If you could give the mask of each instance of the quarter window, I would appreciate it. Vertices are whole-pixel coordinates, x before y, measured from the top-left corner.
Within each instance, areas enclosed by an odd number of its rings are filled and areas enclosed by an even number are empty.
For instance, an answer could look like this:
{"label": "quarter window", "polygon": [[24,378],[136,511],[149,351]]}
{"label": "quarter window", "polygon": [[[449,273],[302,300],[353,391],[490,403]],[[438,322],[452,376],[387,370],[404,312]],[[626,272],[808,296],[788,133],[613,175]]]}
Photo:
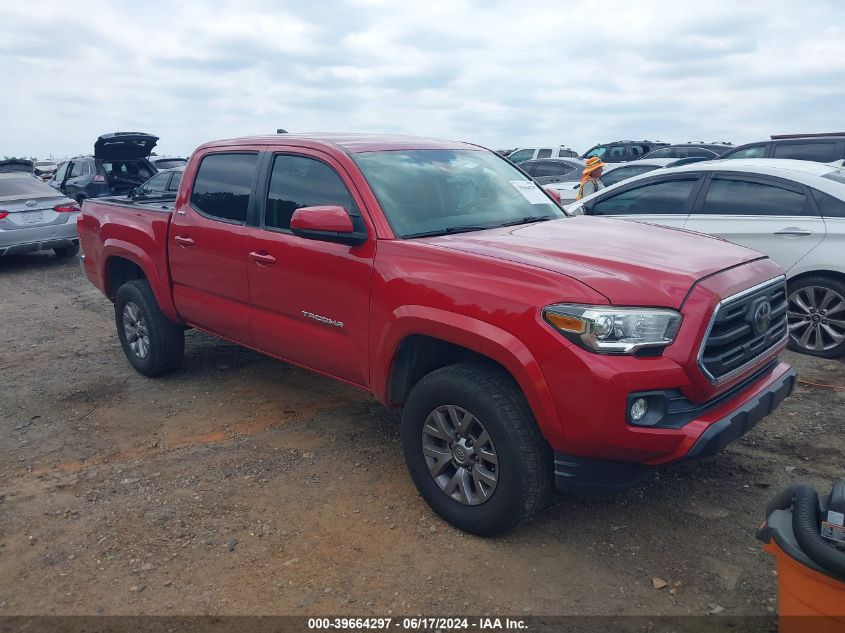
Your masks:
{"label": "quarter window", "polygon": [[664,214],[684,214],[684,209],[686,202],[696,183],[696,178],[685,180],[672,180],[655,183],[628,190],[608,198],[601,200],[594,204],[590,211],[594,215],[641,215]]}
{"label": "quarter window", "polygon": [[813,190],[813,194],[822,216],[832,218],[845,218],[845,201],[834,197],[830,195],[817,190]]}
{"label": "quarter window", "polygon": [[278,155],[275,159],[271,176],[264,222],[265,227],[289,230],[292,216],[295,210],[304,207],[331,205],[341,206],[353,215],[357,215],[357,208],[348,190],[336,172],[326,164],[318,160],[302,156]]}
{"label": "quarter window", "polygon": [[714,178],[710,184],[703,204],[699,213],[711,215],[789,216],[803,216],[806,198],[804,194],[769,184],[731,179]]}
{"label": "quarter window", "polygon": [[198,170],[191,195],[191,204],[202,213],[216,219],[239,223],[246,223],[250,194],[257,163],[257,154],[212,154],[203,158]]}

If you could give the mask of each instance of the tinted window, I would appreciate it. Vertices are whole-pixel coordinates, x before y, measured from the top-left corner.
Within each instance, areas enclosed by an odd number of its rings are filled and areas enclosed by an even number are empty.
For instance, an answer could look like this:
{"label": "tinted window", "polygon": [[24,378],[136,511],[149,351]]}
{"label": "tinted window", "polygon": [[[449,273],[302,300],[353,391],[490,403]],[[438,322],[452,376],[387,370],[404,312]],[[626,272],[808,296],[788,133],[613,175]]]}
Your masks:
{"label": "tinted window", "polygon": [[735,151],[723,156],[722,158],[736,159],[743,158],[757,158],[765,156],[766,145],[757,145],[741,149],[735,150]]}
{"label": "tinted window", "polygon": [[649,158],[680,158],[678,152],[678,148],[668,147],[664,147],[662,148],[656,149],[648,153],[646,157]]}
{"label": "tinted window", "polygon": [[803,214],[806,195],[772,185],[755,182],[729,179],[715,178],[710,182],[704,203],[699,213],[704,214],[735,215],[764,215],[797,216]]}
{"label": "tinted window", "polygon": [[161,170],[168,169],[185,166],[187,164],[187,160],[183,159],[175,158],[177,159],[163,159],[155,161],[155,165],[157,169]]}
{"label": "tinted window", "polygon": [[773,156],[777,158],[784,158],[822,162],[831,162],[843,157],[836,155],[836,144],[833,142],[812,142],[808,143],[774,143],[774,149]]}
{"label": "tinted window", "polygon": [[163,192],[171,175],[167,173],[159,174],[150,179],[144,186],[144,190],[151,191]]}
{"label": "tinted window", "polygon": [[0,198],[16,196],[25,197],[51,197],[59,195],[52,187],[26,173],[22,173],[21,177],[5,178],[0,178]]}
{"label": "tinted window", "polygon": [[81,162],[75,162],[72,164],[71,171],[69,177],[73,178],[78,177],[83,175],[84,168],[84,164]]}
{"label": "tinted window", "polygon": [[552,155],[552,149],[548,148],[549,149],[541,149],[538,151],[537,158],[550,158]]}
{"label": "tinted window", "polygon": [[351,195],[336,172],[325,163],[311,158],[296,156],[280,155],[275,158],[270,183],[264,225],[271,228],[289,229],[291,217],[296,209],[304,207],[331,205],[343,206],[347,211],[357,213]]}
{"label": "tinted window", "polygon": [[535,174],[535,170],[537,163],[534,161],[525,161],[520,163],[519,167],[527,173],[532,176]]}
{"label": "tinted window", "polygon": [[615,184],[623,180],[660,168],[656,165],[631,165],[611,170],[607,173],[602,175],[601,180],[605,186],[609,186]]}
{"label": "tinted window", "polygon": [[662,214],[684,214],[684,206],[696,183],[696,178],[688,180],[673,180],[650,184],[623,192],[611,197],[600,200],[589,211],[594,215]]}
{"label": "tinted window", "polygon": [[191,204],[204,214],[221,219],[241,223],[246,221],[250,193],[257,162],[257,154],[211,154],[202,159],[191,194]]}
{"label": "tinted window", "polygon": [[606,155],[606,159],[610,161],[623,161],[626,157],[625,145],[611,145]]}
{"label": "tinted window", "polygon": [[570,172],[573,168],[567,164],[554,161],[546,161],[548,162],[536,163],[534,167],[532,174],[537,177],[546,177],[563,175]]}
{"label": "tinted window", "polygon": [[818,206],[822,216],[827,217],[845,218],[845,201],[834,197],[830,195],[813,189],[813,195]]}
{"label": "tinted window", "polygon": [[640,145],[632,145],[628,147],[633,158],[640,158],[648,152],[648,146]]}
{"label": "tinted window", "polygon": [[180,171],[174,173],[170,182],[167,189],[169,191],[178,191],[179,186],[183,174],[184,173]]}
{"label": "tinted window", "polygon": [[512,162],[519,162],[527,160],[532,158],[534,153],[534,149],[523,149],[515,152],[508,157]]}

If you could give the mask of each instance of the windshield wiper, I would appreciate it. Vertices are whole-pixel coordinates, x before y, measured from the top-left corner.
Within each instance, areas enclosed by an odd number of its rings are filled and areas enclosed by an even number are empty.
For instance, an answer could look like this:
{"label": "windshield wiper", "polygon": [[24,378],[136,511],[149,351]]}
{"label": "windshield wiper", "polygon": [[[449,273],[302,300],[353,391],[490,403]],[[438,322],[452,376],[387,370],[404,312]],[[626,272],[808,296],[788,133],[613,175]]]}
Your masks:
{"label": "windshield wiper", "polygon": [[560,219],[555,216],[541,215],[543,216],[527,216],[522,218],[522,219],[510,221],[506,223],[497,225],[501,227],[506,227],[518,225],[523,224],[533,223],[556,219]]}
{"label": "windshield wiper", "polygon": [[488,225],[486,226],[470,226],[452,227],[404,235],[403,239],[427,237],[452,234],[497,228],[503,225]]}

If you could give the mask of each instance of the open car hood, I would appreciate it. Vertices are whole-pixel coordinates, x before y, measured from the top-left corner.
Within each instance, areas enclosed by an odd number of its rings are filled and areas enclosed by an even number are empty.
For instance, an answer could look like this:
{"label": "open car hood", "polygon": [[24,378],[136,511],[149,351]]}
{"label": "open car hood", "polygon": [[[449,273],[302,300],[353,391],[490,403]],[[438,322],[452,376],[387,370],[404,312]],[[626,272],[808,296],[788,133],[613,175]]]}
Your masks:
{"label": "open car hood", "polygon": [[151,134],[134,132],[121,132],[101,135],[94,144],[94,157],[98,159],[113,160],[140,159],[149,157],[159,138]]}

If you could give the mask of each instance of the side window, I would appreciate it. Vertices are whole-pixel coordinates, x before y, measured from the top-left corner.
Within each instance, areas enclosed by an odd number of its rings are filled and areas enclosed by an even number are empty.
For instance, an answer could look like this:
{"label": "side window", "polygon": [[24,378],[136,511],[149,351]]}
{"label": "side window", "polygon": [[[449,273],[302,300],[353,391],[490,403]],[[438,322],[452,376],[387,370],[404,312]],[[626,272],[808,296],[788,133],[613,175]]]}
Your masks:
{"label": "side window", "polygon": [[337,173],[326,164],[313,158],[289,155],[276,155],[271,176],[263,226],[285,230],[289,229],[291,217],[296,209],[304,207],[328,205],[339,205],[357,216],[357,209],[349,192]]}
{"label": "side window", "polygon": [[530,159],[533,157],[534,151],[533,149],[523,149],[515,152],[508,157],[511,161],[516,163]]}
{"label": "side window", "polygon": [[597,146],[589,151],[584,157],[587,158],[595,156],[602,158],[605,154],[607,150],[607,146]]}
{"label": "side window", "polygon": [[568,169],[566,167],[555,161],[547,161],[535,164],[533,175],[536,177],[545,177],[558,176],[567,173]]}
{"label": "side window", "polygon": [[652,171],[659,167],[655,165],[631,165],[611,170],[602,176],[601,181],[605,186],[609,186],[638,175]]}
{"label": "side window", "polygon": [[722,157],[728,159],[751,158],[757,158],[764,157],[766,146],[763,144],[736,150]]}
{"label": "side window", "polygon": [[148,181],[144,188],[147,191],[163,192],[167,186],[167,182],[171,175],[166,173],[162,173],[156,175]]}
{"label": "side window", "polygon": [[704,202],[699,213],[713,215],[792,216],[799,216],[804,214],[806,198],[804,194],[769,184],[732,179],[714,178],[710,182]]}
{"label": "side window", "polygon": [[552,155],[552,149],[550,148],[544,148],[538,150],[537,158],[550,158]]}
{"label": "side window", "polygon": [[835,153],[836,145],[834,142],[823,143],[822,141],[817,143],[775,143],[773,155],[776,158],[783,158],[823,162],[830,162],[842,158]]}
{"label": "side window", "polygon": [[250,194],[257,163],[257,154],[211,154],[203,158],[198,170],[191,194],[191,204],[202,213],[217,219],[239,223],[246,223]]}
{"label": "side window", "polygon": [[685,180],[673,180],[649,184],[600,200],[592,206],[590,212],[594,215],[675,214],[683,214],[685,204],[695,185],[697,178]]}
{"label": "side window", "polygon": [[626,157],[626,151],[624,145],[611,145],[607,154],[607,159],[611,161],[623,161]]}
{"label": "side window", "polygon": [[629,147],[632,158],[636,159],[641,157],[648,152],[648,146],[640,145],[631,145]]}
{"label": "side window", "polygon": [[69,177],[72,178],[78,177],[83,175],[83,163],[78,161],[73,163],[72,164],[71,169]]}
{"label": "side window", "polygon": [[535,175],[535,171],[537,163],[533,161],[524,161],[518,166],[531,176]]}
{"label": "side window", "polygon": [[814,189],[812,192],[822,216],[830,218],[845,218],[845,201],[841,200],[823,192]]}
{"label": "side window", "polygon": [[55,175],[54,178],[57,182],[62,182],[64,179],[70,163],[66,162],[60,166]]}
{"label": "side window", "polygon": [[174,192],[178,191],[179,186],[183,174],[184,173],[180,171],[174,173],[166,190]]}

